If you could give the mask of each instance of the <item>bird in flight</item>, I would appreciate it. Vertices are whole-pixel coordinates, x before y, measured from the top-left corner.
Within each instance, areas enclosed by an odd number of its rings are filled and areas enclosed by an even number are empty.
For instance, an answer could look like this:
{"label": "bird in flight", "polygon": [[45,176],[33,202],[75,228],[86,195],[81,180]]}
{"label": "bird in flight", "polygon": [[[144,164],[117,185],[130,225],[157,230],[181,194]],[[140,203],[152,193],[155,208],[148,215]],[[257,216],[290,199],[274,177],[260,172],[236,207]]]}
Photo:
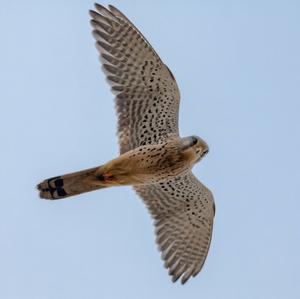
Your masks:
{"label": "bird in flight", "polygon": [[41,198],[56,200],[107,187],[131,185],[144,202],[154,220],[156,241],[165,265],[174,282],[179,279],[184,283],[192,276],[196,276],[203,266],[208,252],[212,236],[213,222],[215,211],[213,195],[193,174],[191,170],[195,163],[199,162],[208,152],[208,146],[200,137],[194,136],[180,138],[178,127],[178,117],[180,96],[178,87],[174,77],[147,40],[126,16],[112,5],[105,7],[95,3],[95,11],[90,11],[93,32],[103,69],[114,94],[118,119],[118,133],[120,156],[98,167],[43,180],[37,187]]}

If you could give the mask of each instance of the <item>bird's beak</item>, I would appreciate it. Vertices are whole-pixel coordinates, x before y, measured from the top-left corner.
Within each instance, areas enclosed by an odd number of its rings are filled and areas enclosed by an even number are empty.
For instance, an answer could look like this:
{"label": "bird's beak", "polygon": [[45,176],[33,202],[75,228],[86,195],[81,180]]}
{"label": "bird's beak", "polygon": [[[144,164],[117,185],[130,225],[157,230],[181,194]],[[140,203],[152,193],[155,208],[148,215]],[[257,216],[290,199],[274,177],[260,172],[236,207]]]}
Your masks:
{"label": "bird's beak", "polygon": [[199,162],[208,152],[208,149],[204,149],[203,151],[202,149],[200,156],[196,161],[195,163]]}
{"label": "bird's beak", "polygon": [[209,151],[208,149],[204,149],[201,153],[201,158],[205,156]]}

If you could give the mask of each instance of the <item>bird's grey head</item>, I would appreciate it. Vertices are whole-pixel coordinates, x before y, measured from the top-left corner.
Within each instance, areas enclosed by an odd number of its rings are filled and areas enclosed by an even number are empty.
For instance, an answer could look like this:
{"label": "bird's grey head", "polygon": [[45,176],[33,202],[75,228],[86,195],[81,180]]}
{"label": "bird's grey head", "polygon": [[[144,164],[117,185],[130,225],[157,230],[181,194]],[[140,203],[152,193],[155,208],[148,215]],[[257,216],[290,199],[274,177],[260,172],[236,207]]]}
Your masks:
{"label": "bird's grey head", "polygon": [[209,148],[207,144],[204,140],[199,137],[194,135],[194,136],[185,137],[181,139],[182,149],[185,152],[189,152],[193,154],[194,156],[193,161],[194,159],[194,163],[196,163],[200,161],[209,151]]}

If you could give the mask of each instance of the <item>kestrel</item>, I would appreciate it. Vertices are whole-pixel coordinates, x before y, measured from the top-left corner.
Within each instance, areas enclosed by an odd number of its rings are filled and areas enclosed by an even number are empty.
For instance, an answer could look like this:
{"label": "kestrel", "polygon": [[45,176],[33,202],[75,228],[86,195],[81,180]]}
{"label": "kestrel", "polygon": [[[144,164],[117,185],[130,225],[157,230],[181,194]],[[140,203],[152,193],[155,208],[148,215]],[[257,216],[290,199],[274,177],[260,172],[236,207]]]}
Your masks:
{"label": "kestrel", "polygon": [[44,180],[38,186],[42,198],[55,200],[103,188],[115,186],[131,185],[147,206],[154,220],[157,243],[166,267],[174,282],[180,277],[183,284],[192,276],[196,276],[202,268],[208,252],[212,236],[213,221],[215,210],[212,193],[194,176],[191,170],[195,163],[199,162],[208,152],[208,145],[200,138],[196,136],[180,138],[178,128],[178,115],[180,96],[175,78],[146,39],[127,17],[116,8],[110,5],[106,8],[95,3],[96,11],[90,11],[93,32],[103,69],[114,93],[118,120],[118,134],[120,149],[120,156],[101,166]]}

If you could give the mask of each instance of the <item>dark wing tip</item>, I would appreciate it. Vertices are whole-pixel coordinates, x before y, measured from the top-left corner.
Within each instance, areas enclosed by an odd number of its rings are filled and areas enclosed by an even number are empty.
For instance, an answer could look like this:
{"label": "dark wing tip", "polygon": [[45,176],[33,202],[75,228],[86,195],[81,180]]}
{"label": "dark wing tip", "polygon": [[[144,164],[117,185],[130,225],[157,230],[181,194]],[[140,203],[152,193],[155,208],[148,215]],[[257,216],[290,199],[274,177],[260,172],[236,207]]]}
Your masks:
{"label": "dark wing tip", "polygon": [[113,13],[105,7],[97,3],[94,4],[97,11],[104,16],[111,17],[109,18],[115,19],[115,17]]}
{"label": "dark wing tip", "polygon": [[96,11],[92,10],[89,10],[89,14],[91,18],[96,19],[98,15],[99,17],[99,15]]}

